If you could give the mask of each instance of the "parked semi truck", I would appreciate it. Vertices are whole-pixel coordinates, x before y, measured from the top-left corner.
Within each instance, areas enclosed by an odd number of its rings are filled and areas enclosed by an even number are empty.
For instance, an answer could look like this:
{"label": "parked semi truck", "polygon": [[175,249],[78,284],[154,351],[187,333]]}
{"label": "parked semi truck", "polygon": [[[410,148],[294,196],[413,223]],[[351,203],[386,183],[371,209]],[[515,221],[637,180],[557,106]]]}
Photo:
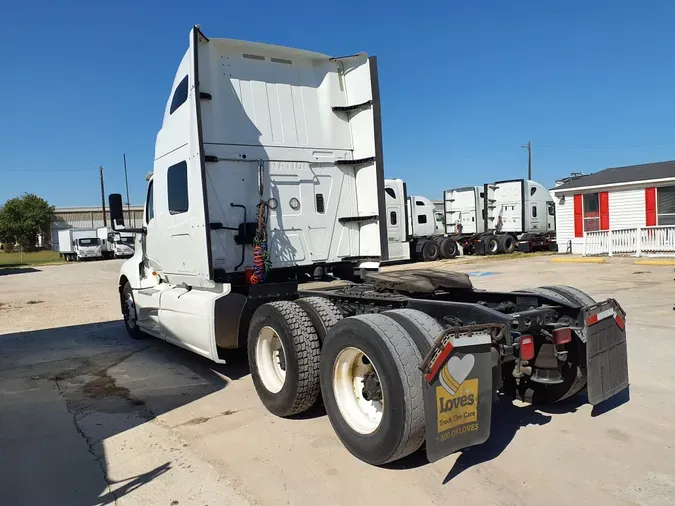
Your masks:
{"label": "parked semi truck", "polygon": [[[378,261],[388,253],[379,89],[376,58],[363,53],[340,57],[271,45],[207,37],[195,26],[173,83],[156,143],[154,170],[148,186],[143,227],[131,230],[125,226],[120,194],[110,195],[110,213],[114,230],[140,233],[141,250],[122,265],[119,281],[120,306],[128,333],[134,338],[153,335],[221,363],[227,360],[229,350],[246,346],[253,383],[261,401],[272,414],[285,417],[305,412],[322,399],[329,420],[342,443],[356,457],[375,466],[400,459],[424,446],[431,461],[486,440],[490,433],[493,401],[498,390],[515,393],[532,402],[557,402],[586,389],[592,405],[605,400],[628,386],[624,312],[613,298],[598,302],[575,288],[555,286],[509,292],[474,290],[467,275],[427,269],[378,273]],[[320,289],[301,283],[319,271],[339,278],[365,272],[363,282],[333,283]]]}
{"label": "parked semi truck", "polygon": [[442,212],[437,211],[432,201],[425,197],[417,196],[408,196],[406,184],[402,179],[385,179],[385,198],[388,245],[388,262],[411,261],[433,261],[442,258],[446,259],[455,257],[459,252],[458,244],[454,238],[448,236],[445,231],[444,217]]}
{"label": "parked semi truck", "polygon": [[135,241],[135,235],[130,233],[120,232],[115,232],[109,227],[106,226],[97,228],[97,236],[100,240],[101,244],[102,252],[104,258],[128,258],[134,255]]}
{"label": "parked semi truck", "polygon": [[531,180],[516,179],[491,183],[480,186],[464,187],[444,191],[444,201],[446,233],[455,236],[465,253],[493,254],[513,252],[517,247],[522,251],[532,251],[536,249],[555,250],[555,205],[549,193],[543,185]]}
{"label": "parked semi truck", "polygon": [[59,254],[67,261],[78,261],[104,258],[103,257],[101,242],[98,237],[95,229],[82,229],[72,228],[58,231]]}

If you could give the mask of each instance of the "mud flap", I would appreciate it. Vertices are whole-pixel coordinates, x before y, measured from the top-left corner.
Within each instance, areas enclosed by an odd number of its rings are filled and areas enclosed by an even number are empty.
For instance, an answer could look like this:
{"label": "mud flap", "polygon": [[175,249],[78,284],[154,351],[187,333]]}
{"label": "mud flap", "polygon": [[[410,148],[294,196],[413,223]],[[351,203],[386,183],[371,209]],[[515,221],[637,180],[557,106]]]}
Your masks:
{"label": "mud flap", "polygon": [[625,318],[626,314],[618,303],[613,298],[584,308],[584,319],[587,351],[587,380],[588,400],[593,405],[598,404],[611,397],[629,386],[627,358],[627,347],[625,331]]}
{"label": "mud flap", "polygon": [[464,448],[482,443],[489,439],[493,398],[493,369],[491,348],[492,334],[496,325],[475,325],[470,327],[461,327],[447,330],[440,336],[420,367],[425,375],[424,397],[426,422],[426,450],[429,461],[433,462]]}

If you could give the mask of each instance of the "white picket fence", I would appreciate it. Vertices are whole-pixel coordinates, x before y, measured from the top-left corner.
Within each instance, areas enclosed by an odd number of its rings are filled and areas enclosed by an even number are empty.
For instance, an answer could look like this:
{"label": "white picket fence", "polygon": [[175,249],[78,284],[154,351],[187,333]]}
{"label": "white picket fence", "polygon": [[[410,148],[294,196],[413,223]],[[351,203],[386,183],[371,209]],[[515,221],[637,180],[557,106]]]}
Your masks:
{"label": "white picket fence", "polygon": [[644,227],[620,229],[606,231],[584,232],[583,256],[606,255],[611,256],[615,254],[632,254],[639,257],[645,254],[675,254],[675,226],[657,226],[653,227]]}

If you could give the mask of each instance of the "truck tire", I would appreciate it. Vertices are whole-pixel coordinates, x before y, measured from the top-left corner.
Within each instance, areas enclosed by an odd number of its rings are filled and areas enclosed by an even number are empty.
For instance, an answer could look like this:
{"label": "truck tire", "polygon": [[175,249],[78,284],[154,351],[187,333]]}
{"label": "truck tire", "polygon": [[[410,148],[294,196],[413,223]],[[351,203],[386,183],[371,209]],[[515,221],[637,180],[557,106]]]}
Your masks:
{"label": "truck tire", "polygon": [[421,311],[412,309],[398,309],[386,311],[383,314],[394,320],[401,325],[413,340],[417,347],[423,358],[430,351],[435,341],[443,331],[441,325],[432,317]]}
{"label": "truck tire", "polygon": [[440,250],[439,245],[436,241],[432,240],[427,240],[422,243],[420,249],[420,253],[419,253],[421,260],[426,262],[439,260],[440,254]]}
{"label": "truck tire", "polygon": [[516,248],[516,242],[512,235],[504,234],[498,238],[499,248],[500,252],[507,254],[513,253]]}
{"label": "truck tire", "polygon": [[272,413],[281,417],[291,416],[307,410],[315,404],[320,394],[319,373],[320,341],[308,315],[297,303],[289,301],[278,301],[261,305],[254,313],[249,326],[248,339],[248,358],[251,374],[256,391],[264,406]]}
{"label": "truck tire", "polygon": [[578,304],[582,306],[586,306],[595,304],[596,302],[593,298],[584,292],[576,288],[570,286],[562,285],[556,285],[552,286],[547,286],[543,288],[549,289],[558,293],[569,300]]}
{"label": "truck tire", "polygon": [[446,259],[452,259],[458,256],[459,252],[459,248],[457,242],[453,239],[449,237],[444,237],[440,242],[440,254],[441,258]]}
{"label": "truck tire", "polygon": [[[586,386],[587,378],[585,345],[576,335],[573,340],[574,346],[570,347],[567,360],[562,371],[563,382],[559,384],[549,385],[538,384],[530,380],[521,383],[518,389],[518,394],[521,399],[534,404],[551,404],[560,402],[578,393]],[[527,290],[533,293],[537,293],[562,302],[584,305],[574,295],[563,295],[559,289],[572,288],[570,287],[558,287],[546,286]],[[580,295],[591,298],[579,290]]]}
{"label": "truck tire", "polygon": [[485,245],[485,250],[486,254],[490,255],[494,255],[499,253],[500,249],[498,240],[496,236],[492,235],[488,235],[483,238],[483,241]]}
{"label": "truck tire", "polygon": [[425,422],[423,392],[423,374],[417,369],[423,358],[412,339],[402,326],[391,318],[382,314],[365,314],[342,319],[329,332],[324,343],[321,358],[321,386],[324,403],[329,419],[337,435],[349,452],[361,460],[374,465],[380,465],[400,459],[419,449],[425,439]]}
{"label": "truck tire", "polygon": [[305,310],[315,329],[320,341],[323,342],[330,328],[343,318],[342,312],[339,309],[333,302],[326,298],[320,297],[307,297],[296,300],[296,303]]}
{"label": "truck tire", "polygon": [[137,323],[137,317],[135,301],[132,288],[128,280],[124,285],[120,294],[121,309],[122,311],[124,323],[128,334],[134,339],[141,339],[145,337],[145,333],[142,332]]}

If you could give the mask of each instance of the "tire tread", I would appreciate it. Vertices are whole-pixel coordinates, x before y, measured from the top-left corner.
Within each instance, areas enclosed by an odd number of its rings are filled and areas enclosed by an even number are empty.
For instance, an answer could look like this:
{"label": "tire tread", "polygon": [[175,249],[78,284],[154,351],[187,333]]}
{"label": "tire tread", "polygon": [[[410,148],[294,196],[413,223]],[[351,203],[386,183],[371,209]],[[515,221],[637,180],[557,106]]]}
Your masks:
{"label": "tire tread", "polygon": [[393,364],[402,381],[404,392],[404,400],[406,415],[404,433],[399,445],[385,463],[395,461],[412,453],[420,447],[425,437],[425,418],[423,392],[423,377],[417,366],[421,363],[422,358],[411,338],[399,324],[389,317],[382,314],[367,314],[352,317],[365,322],[374,329],[390,350],[395,363]]}
{"label": "tire tread", "polygon": [[343,318],[342,312],[339,309],[333,302],[326,298],[322,297],[303,297],[295,302],[306,311],[313,311],[320,320],[325,329],[325,334],[322,336],[323,329],[315,329],[320,339],[323,340],[330,329],[339,321]]}
{"label": "tire tread", "polygon": [[298,365],[298,382],[297,392],[293,404],[283,416],[290,416],[304,412],[315,404],[320,392],[319,375],[320,341],[308,315],[299,305],[291,301],[275,301],[267,304],[279,312],[290,329]]}

